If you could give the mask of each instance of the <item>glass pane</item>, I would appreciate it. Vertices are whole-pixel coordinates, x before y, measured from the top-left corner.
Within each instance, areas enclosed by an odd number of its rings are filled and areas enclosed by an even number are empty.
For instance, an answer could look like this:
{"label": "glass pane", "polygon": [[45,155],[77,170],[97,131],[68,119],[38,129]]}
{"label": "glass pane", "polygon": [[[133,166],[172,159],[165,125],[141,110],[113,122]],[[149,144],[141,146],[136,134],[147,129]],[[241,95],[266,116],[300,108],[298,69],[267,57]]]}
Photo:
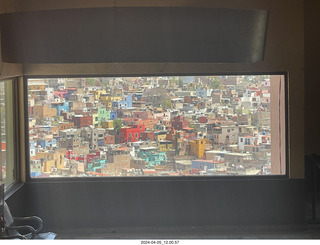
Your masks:
{"label": "glass pane", "polygon": [[3,182],[7,185],[11,183],[15,180],[14,173],[15,162],[14,159],[14,137],[13,108],[13,80],[6,80],[4,81],[0,81],[0,126],[1,124],[0,131],[0,140],[1,144],[0,159],[2,170],[1,172],[2,176]]}
{"label": "glass pane", "polygon": [[30,173],[32,177],[64,177],[161,176],[167,176],[274,175],[285,174],[285,84],[283,75],[247,75],[245,76],[189,76],[66,78],[28,79],[29,130],[30,152]]}

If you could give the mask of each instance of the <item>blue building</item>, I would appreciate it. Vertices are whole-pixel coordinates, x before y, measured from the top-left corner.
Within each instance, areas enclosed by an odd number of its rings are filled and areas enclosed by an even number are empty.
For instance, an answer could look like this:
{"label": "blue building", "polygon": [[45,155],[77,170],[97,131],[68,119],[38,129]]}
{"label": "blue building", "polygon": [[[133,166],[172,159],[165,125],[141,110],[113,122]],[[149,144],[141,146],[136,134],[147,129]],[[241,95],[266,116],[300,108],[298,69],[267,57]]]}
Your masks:
{"label": "blue building", "polygon": [[127,102],[128,106],[128,108],[131,108],[132,106],[132,99],[133,101],[132,97],[134,97],[132,95],[128,95],[128,97],[127,95],[125,101]]}
{"label": "blue building", "polygon": [[193,169],[199,169],[204,170],[205,168],[208,169],[214,169],[215,167],[215,165],[213,161],[209,160],[192,160],[191,167]]}
{"label": "blue building", "polygon": [[165,164],[167,159],[166,152],[158,152],[156,147],[147,147],[145,148],[140,148],[138,151],[138,157],[145,160],[148,164],[147,168],[148,167],[151,167],[159,165],[163,165]]}
{"label": "blue building", "polygon": [[56,108],[59,116],[60,116],[60,112],[62,111],[67,112],[69,112],[69,102],[52,102],[51,104],[51,108]]}
{"label": "blue building", "polygon": [[92,163],[88,163],[87,166],[87,171],[90,171],[97,172],[97,169],[102,168],[104,166],[106,166],[106,160],[104,159],[98,159],[94,160]]}
{"label": "blue building", "polygon": [[38,145],[39,145],[43,148],[57,147],[57,143],[56,139],[45,140],[43,139],[38,141]]}
{"label": "blue building", "polygon": [[136,99],[139,101],[140,101],[142,96],[143,96],[143,93],[141,92],[137,93],[134,94]]}
{"label": "blue building", "polygon": [[117,118],[117,112],[115,111],[111,111],[110,114],[110,120],[113,120]]}
{"label": "blue building", "polygon": [[189,77],[184,77],[182,80],[184,85],[185,84],[191,83],[195,81],[195,77],[193,76],[187,76]]}
{"label": "blue building", "polygon": [[201,88],[197,88],[196,91],[195,95],[197,96],[205,99],[209,96],[211,96],[211,94],[213,90],[214,89]]}
{"label": "blue building", "polygon": [[128,95],[128,97],[127,95],[124,101],[116,101],[112,102],[112,108],[120,109],[125,108],[131,108],[132,106],[132,95]]}
{"label": "blue building", "polygon": [[34,141],[30,141],[29,145],[30,155],[31,156],[35,156],[36,155],[35,146],[35,142]]}

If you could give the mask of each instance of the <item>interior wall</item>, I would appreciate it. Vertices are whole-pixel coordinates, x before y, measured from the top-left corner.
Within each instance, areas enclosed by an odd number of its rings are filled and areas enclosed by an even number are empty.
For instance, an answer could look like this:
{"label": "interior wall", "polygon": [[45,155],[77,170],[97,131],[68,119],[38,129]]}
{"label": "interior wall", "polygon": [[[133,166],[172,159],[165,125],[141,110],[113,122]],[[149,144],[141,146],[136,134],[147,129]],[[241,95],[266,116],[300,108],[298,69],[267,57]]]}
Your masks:
{"label": "interior wall", "polygon": [[20,64],[16,64],[6,63],[1,61],[1,48],[0,50],[0,80],[3,79],[4,79],[17,76],[22,76],[23,72],[22,71],[22,65]]}
{"label": "interior wall", "polygon": [[[1,53],[1,47],[0,49],[0,80],[3,79],[16,76],[22,76],[23,72],[22,71],[22,65],[20,64],[15,64],[2,62]],[[8,10],[4,5],[5,2],[0,2],[0,14],[3,13],[4,13]],[[0,36],[0,46],[1,46],[1,34]]]}
{"label": "interior wall", "polygon": [[320,36],[319,32],[320,20],[319,12],[320,8],[320,2],[316,0],[305,0],[305,92],[306,96],[305,105],[306,124],[305,129],[306,129],[305,144],[305,153],[308,155],[313,153],[320,154],[319,140],[320,138],[320,129],[319,124],[320,120],[319,105],[319,94],[320,88],[319,71],[320,43]]}
{"label": "interior wall", "polygon": [[221,7],[260,9],[270,10],[265,57],[264,61],[251,64],[165,63],[121,63],[79,64],[23,64],[23,74],[28,75],[75,75],[160,74],[218,73],[237,72],[289,72],[289,122],[290,174],[291,180],[281,179],[249,179],[245,180],[215,179],[204,181],[200,179],[191,181],[183,179],[179,181],[116,181],[46,182],[27,183],[7,200],[15,216],[33,214],[41,216],[47,224],[46,228],[55,229],[89,227],[93,228],[119,226],[168,225],[221,225],[288,224],[304,222],[304,184],[302,179],[304,175],[304,53],[304,0],[298,0],[199,0],[195,1],[191,0],[110,0],[106,1],[90,0],[27,0],[2,0],[0,4],[0,13],[50,9],[98,7],[145,6]]}
{"label": "interior wall", "polygon": [[235,72],[239,73],[244,72],[275,72],[284,71],[289,73],[289,143],[290,178],[304,178],[304,172],[304,69],[304,23],[303,0],[292,0],[289,5],[287,0],[261,0],[257,1],[251,0],[244,0],[240,1],[236,0],[216,1],[205,0],[199,1],[186,0],[186,1],[144,1],[140,0],[130,1],[121,0],[113,1],[66,1],[59,0],[55,1],[44,1],[40,0],[20,1],[3,1],[8,3],[5,9],[6,12],[69,8],[103,7],[114,6],[118,7],[127,6],[173,6],[196,7],[216,7],[260,9],[269,9],[269,20],[264,61],[255,63],[214,64],[212,63],[120,63],[78,64],[23,64],[24,75],[79,75],[138,74],[172,74],[176,73],[185,74],[196,73]]}
{"label": "interior wall", "polygon": [[165,180],[155,181],[119,181],[115,180],[101,181],[62,182],[56,183],[49,182],[43,183],[27,183],[7,201],[14,216],[38,215],[44,220],[45,229],[59,234],[71,230],[78,231],[82,229],[99,231],[99,229],[115,229],[123,227],[169,227],[216,226],[275,225],[304,224],[305,220],[304,205],[304,187],[303,180],[235,180],[191,181],[183,179],[179,181],[169,181]]}

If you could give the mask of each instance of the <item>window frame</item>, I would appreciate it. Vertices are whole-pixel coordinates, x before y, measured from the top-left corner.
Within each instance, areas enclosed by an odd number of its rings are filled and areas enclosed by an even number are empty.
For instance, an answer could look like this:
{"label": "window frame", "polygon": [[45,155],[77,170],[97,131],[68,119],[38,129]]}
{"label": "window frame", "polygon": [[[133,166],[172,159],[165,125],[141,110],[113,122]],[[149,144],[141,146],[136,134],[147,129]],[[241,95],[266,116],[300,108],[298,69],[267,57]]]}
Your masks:
{"label": "window frame", "polygon": [[76,182],[80,181],[89,182],[125,182],[148,181],[200,181],[239,180],[277,180],[290,179],[290,158],[289,151],[290,153],[289,132],[289,95],[288,91],[289,85],[289,72],[287,71],[271,72],[268,71],[264,72],[213,72],[191,73],[167,73],[163,74],[159,73],[149,73],[145,74],[141,73],[119,74],[101,74],[63,75],[64,74],[56,75],[28,75],[23,77],[24,111],[24,117],[29,119],[28,110],[28,79],[55,78],[79,78],[102,77],[145,77],[168,76],[232,76],[277,75],[281,75],[285,78],[283,82],[284,88],[284,106],[285,112],[284,119],[285,135],[284,139],[285,143],[285,174],[280,175],[235,175],[229,176],[225,175],[217,176],[142,176],[144,177],[136,176],[132,177],[124,176],[98,177],[63,177],[31,178],[29,139],[29,132],[28,128],[29,120],[26,120],[24,125],[25,129],[25,158],[26,169],[25,173],[26,177],[26,182],[31,182],[35,183],[40,182],[54,182],[58,183],[65,182]]}
{"label": "window frame", "polygon": [[4,194],[6,199],[18,189],[22,186],[18,184],[21,182],[20,175],[21,168],[20,167],[21,152],[20,143],[19,145],[21,133],[19,124],[21,119],[20,116],[20,112],[19,105],[20,101],[19,94],[19,82],[20,76],[10,76],[12,77],[1,78],[0,83],[10,80],[12,88],[11,100],[13,110],[12,114],[13,134],[13,148],[14,146],[13,153],[13,180],[9,183],[5,184],[2,179],[2,183],[4,184]]}

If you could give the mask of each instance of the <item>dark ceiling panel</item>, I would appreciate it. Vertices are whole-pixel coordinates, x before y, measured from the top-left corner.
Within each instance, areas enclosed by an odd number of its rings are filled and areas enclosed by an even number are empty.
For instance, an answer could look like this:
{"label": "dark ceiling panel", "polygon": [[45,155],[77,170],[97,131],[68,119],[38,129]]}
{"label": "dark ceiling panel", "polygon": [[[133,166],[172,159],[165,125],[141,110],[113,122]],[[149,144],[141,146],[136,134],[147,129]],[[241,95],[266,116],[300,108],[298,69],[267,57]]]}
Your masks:
{"label": "dark ceiling panel", "polygon": [[230,63],[255,62],[263,60],[268,12],[263,10],[249,10],[206,8],[154,8],[147,7],[143,8],[104,8],[57,10],[7,14],[2,15],[0,20],[1,28],[1,35],[2,61],[16,63],[67,63],[132,62],[197,62]]}

